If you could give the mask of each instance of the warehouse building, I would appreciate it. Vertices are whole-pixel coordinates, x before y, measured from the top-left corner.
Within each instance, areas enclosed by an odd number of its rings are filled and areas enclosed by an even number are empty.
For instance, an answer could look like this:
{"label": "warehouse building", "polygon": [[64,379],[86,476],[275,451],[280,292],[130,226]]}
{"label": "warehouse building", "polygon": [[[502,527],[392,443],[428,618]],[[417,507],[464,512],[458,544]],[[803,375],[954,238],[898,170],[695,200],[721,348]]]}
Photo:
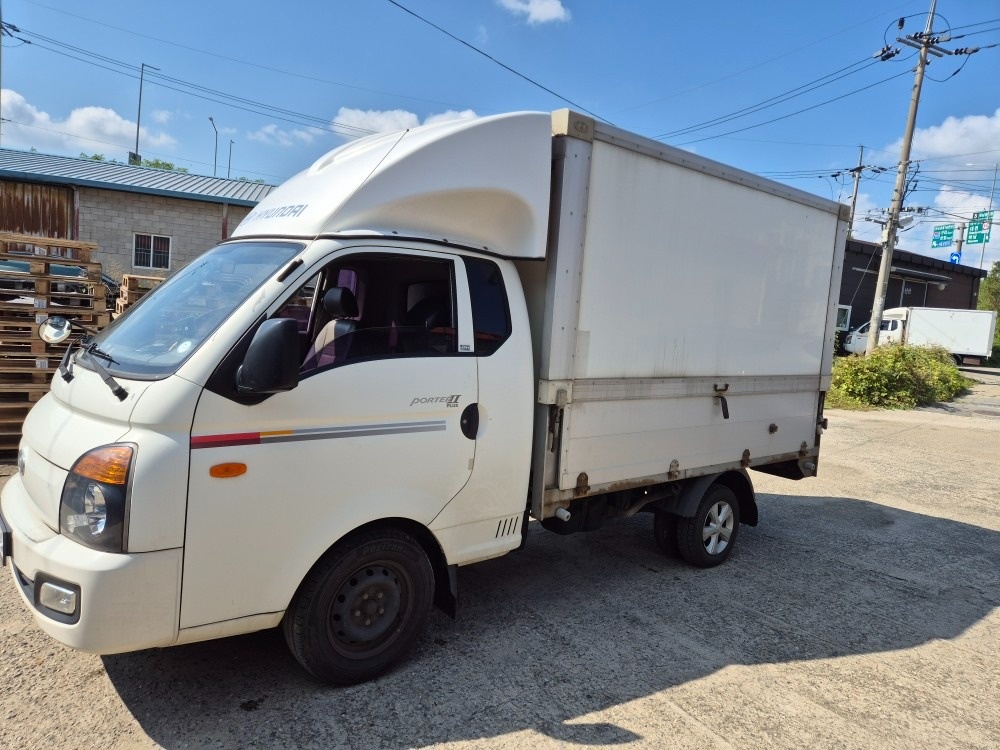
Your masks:
{"label": "warehouse building", "polygon": [[[904,307],[930,307],[960,309],[973,309],[977,307],[979,286],[987,271],[896,249],[893,254],[885,308]],[[845,254],[839,303],[850,308],[848,329],[853,330],[871,319],[882,250],[878,244],[848,239]]]}
{"label": "warehouse building", "polygon": [[106,273],[118,278],[123,274],[166,276],[232,233],[236,226],[274,186],[257,182],[202,176],[152,168],[5,149],[0,149],[0,231],[93,242],[99,247],[92,259],[102,263]]}

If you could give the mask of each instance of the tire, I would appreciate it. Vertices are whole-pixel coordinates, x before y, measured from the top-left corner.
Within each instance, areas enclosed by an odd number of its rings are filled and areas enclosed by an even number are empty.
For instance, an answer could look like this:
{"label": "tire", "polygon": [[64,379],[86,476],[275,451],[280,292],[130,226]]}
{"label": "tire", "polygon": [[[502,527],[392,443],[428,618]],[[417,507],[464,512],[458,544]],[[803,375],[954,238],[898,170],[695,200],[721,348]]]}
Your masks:
{"label": "tire", "polygon": [[677,540],[678,516],[664,511],[656,511],[654,515],[654,523],[653,530],[655,542],[664,555],[675,558],[679,556],[678,542]]}
{"label": "tire", "polygon": [[953,354],[952,359],[956,367],[960,367],[964,364],[962,356]]}
{"label": "tire", "polygon": [[678,519],[677,537],[678,549],[682,558],[695,566],[705,568],[717,566],[725,561],[730,555],[738,537],[739,527],[739,504],[734,492],[727,486],[720,484],[713,484],[708,489],[699,504],[694,517]]}
{"label": "tire", "polygon": [[420,543],[405,532],[389,529],[364,532],[339,544],[315,566],[304,581],[285,614],[283,624],[286,640],[294,656],[307,671],[318,679],[337,685],[349,685],[369,680],[381,674],[410,651],[426,622],[434,594],[434,574],[430,563]]}

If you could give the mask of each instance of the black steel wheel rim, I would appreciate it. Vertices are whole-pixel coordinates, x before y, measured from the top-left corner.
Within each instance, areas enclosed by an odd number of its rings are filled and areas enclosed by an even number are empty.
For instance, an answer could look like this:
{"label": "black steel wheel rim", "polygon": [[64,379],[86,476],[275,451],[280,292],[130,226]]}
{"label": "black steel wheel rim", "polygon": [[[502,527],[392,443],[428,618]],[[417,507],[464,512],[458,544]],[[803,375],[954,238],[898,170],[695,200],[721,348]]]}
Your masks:
{"label": "black steel wheel rim", "polygon": [[345,579],[332,599],[328,620],[328,628],[331,642],[337,651],[352,656],[370,656],[378,653],[394,641],[400,630],[400,625],[408,610],[408,600],[413,587],[407,572],[394,563],[382,560],[361,566]]}

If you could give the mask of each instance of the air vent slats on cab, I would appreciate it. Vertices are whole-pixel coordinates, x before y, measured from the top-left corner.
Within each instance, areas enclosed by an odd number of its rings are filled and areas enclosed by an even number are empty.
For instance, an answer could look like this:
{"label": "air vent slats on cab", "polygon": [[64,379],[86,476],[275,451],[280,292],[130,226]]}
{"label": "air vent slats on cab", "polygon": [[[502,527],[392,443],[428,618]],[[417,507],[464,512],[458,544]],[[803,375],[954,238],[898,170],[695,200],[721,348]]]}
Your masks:
{"label": "air vent slats on cab", "polygon": [[513,516],[499,521],[496,534],[496,538],[501,538],[515,535],[518,531],[520,516]]}

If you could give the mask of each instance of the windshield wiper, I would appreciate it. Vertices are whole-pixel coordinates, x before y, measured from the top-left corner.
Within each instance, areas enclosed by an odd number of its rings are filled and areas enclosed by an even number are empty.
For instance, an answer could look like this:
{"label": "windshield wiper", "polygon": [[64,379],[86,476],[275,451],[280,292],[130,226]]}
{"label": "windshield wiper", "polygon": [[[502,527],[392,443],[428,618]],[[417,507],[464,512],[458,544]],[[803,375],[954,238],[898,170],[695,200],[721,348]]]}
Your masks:
{"label": "windshield wiper", "polygon": [[98,347],[94,338],[96,333],[80,323],[67,318],[55,317],[41,325],[51,324],[50,336],[43,334],[42,338],[50,343],[57,343],[66,338],[70,330],[74,328],[84,331],[85,335],[78,340],[69,344],[59,366],[59,371],[65,382],[70,382],[74,377],[72,370],[73,361],[72,357],[74,350],[78,347],[82,347],[84,353],[91,355],[90,362],[94,369],[117,398],[122,402],[128,395],[128,391],[117,382],[98,360],[98,356],[113,364],[117,363],[113,358]]}
{"label": "windshield wiper", "polygon": [[[91,357],[91,363],[94,368],[101,377],[104,383],[110,388],[112,392],[120,401],[124,401],[128,395],[128,391],[118,383],[108,371],[98,362],[96,358]],[[89,349],[85,349],[85,353],[93,354]]]}
{"label": "windshield wiper", "polygon": [[[86,353],[102,358],[112,364],[119,364],[113,357],[102,350],[97,345],[95,341],[85,347]],[[87,337],[81,343],[87,344],[85,343],[93,337]]]}

